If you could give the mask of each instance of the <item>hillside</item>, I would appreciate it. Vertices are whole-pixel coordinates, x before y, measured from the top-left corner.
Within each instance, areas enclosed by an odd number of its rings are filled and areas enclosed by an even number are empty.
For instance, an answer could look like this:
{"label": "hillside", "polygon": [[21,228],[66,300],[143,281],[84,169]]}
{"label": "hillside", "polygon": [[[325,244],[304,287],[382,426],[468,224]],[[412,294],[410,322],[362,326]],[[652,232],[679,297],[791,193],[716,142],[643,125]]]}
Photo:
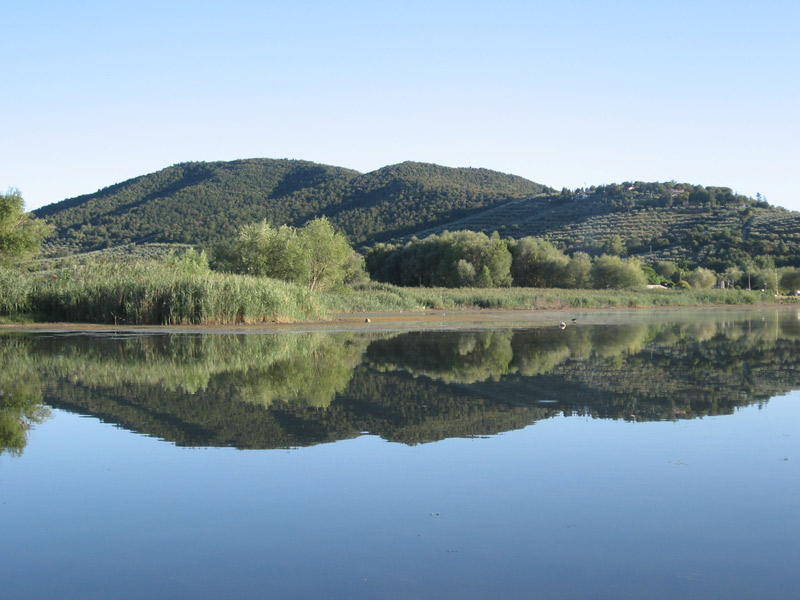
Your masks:
{"label": "hillside", "polygon": [[323,212],[329,203],[336,202],[351,179],[358,176],[358,172],[303,161],[253,159],[228,162],[178,164],[154,173],[138,177],[89,194],[44,207],[35,212],[36,216],[46,219],[57,227],[51,245],[80,252],[129,243],[166,242],[212,244],[235,233],[242,224],[266,219],[273,223],[297,223]]}
{"label": "hillside", "polygon": [[520,238],[526,236],[545,238],[569,252],[584,251],[596,256],[613,236],[618,236],[624,246],[624,254],[641,257],[650,262],[658,260],[687,261],[722,271],[728,266],[742,263],[760,256],[771,256],[777,266],[800,266],[800,212],[791,211],[733,193],[729,188],[709,187],[672,183],[627,182],[512,201],[442,226],[432,227],[416,234],[421,237],[449,230],[497,231],[504,237]]}
{"label": "hillside", "polygon": [[35,214],[57,226],[49,248],[63,252],[80,252],[131,243],[189,243],[210,246],[234,234],[241,225],[265,219],[275,225],[299,225],[316,216],[325,215],[346,233],[354,244],[368,244],[377,240],[397,238],[433,224],[446,223],[507,201],[550,191],[543,186],[518,177],[481,169],[456,169],[410,162],[387,167],[365,174],[342,168],[294,160],[250,159],[228,162],[180,164],[106,188],[95,193],[71,199],[39,209]]}
{"label": "hillside", "polygon": [[128,244],[187,243],[207,248],[234,235],[241,225],[265,219],[273,225],[289,224],[299,226],[316,216],[326,216],[358,247],[465,229],[516,238],[527,236],[546,238],[567,252],[584,251],[596,256],[615,235],[621,239],[623,255],[639,257],[651,263],[660,259],[702,265],[718,271],[757,260],[778,266],[800,266],[800,214],[734,193],[731,189],[678,183],[632,182],[558,192],[523,178],[484,169],[452,168],[410,161],[364,174],[349,169],[295,160],[250,159],[226,162],[180,164],[85,195],[39,209],[35,214],[57,226],[45,249],[51,255],[66,255]]}

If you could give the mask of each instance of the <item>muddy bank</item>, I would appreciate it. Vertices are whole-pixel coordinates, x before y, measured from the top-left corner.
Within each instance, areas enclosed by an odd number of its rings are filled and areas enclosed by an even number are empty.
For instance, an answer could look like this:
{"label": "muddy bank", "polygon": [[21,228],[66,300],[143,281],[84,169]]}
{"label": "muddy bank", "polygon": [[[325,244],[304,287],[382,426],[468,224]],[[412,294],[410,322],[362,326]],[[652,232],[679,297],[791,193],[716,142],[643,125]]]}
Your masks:
{"label": "muddy bank", "polygon": [[642,323],[672,318],[683,320],[703,319],[714,313],[718,318],[721,313],[758,316],[786,310],[799,310],[795,307],[771,305],[743,307],[739,306],[725,307],[716,306],[695,308],[675,307],[651,309],[513,310],[481,309],[448,311],[442,310],[334,314],[327,320],[303,322],[230,325],[136,326],[71,323],[48,323],[0,325],[0,333],[18,331],[45,333],[85,332],[113,334],[138,333],[280,333],[300,332],[449,330],[500,328],[557,327],[563,328],[592,324]]}

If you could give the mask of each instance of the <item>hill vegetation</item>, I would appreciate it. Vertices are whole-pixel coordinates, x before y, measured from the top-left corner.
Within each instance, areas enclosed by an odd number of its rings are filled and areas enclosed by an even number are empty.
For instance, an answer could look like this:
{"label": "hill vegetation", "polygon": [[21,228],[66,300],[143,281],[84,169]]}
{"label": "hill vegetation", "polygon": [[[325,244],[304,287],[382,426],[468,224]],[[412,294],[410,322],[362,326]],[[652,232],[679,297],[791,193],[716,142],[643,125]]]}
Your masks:
{"label": "hill vegetation", "polygon": [[769,256],[772,266],[800,266],[800,213],[772,206],[759,197],[755,199],[737,194],[728,188],[699,186],[690,184],[647,182],[626,182],[617,184],[575,190],[512,201],[441,227],[433,227],[418,233],[418,237],[459,229],[499,233],[517,239],[528,236],[545,239],[568,253],[582,251],[594,256],[606,251],[607,244],[618,237],[621,243],[619,253],[624,256],[635,256],[648,262],[666,261],[710,268],[720,273],[729,267],[755,261],[762,256]]}
{"label": "hill vegetation", "polygon": [[49,251],[61,254],[82,252],[131,243],[189,243],[209,248],[233,237],[242,226],[265,220],[274,227],[284,225],[299,226],[316,217],[326,217],[355,244],[370,244],[375,241],[400,237],[437,224],[444,224],[507,201],[551,191],[543,186],[518,177],[481,169],[454,169],[427,164],[408,162],[383,168],[367,174],[341,168],[294,160],[251,159],[226,162],[180,164],[94,192],[35,210],[35,215],[55,225],[56,231],[49,245]]}
{"label": "hill vegetation", "polygon": [[[604,253],[637,258],[645,264],[669,261],[685,269],[701,266],[721,274],[730,269],[800,267],[800,213],[770,206],[762,197],[750,198],[723,187],[710,187],[674,182],[628,182],[559,192],[523,178],[484,169],[454,168],[414,162],[392,165],[364,174],[349,169],[295,160],[251,159],[227,162],[183,163],[34,211],[56,228],[44,247],[49,256],[63,256],[131,244],[170,243],[191,244],[208,250],[234,238],[243,226],[264,221],[272,227],[301,227],[315,218],[324,217],[363,253],[377,243],[400,243],[450,231],[496,232],[504,239],[541,238],[568,255],[581,251],[594,258]],[[609,244],[619,244],[617,252],[609,252]]]}

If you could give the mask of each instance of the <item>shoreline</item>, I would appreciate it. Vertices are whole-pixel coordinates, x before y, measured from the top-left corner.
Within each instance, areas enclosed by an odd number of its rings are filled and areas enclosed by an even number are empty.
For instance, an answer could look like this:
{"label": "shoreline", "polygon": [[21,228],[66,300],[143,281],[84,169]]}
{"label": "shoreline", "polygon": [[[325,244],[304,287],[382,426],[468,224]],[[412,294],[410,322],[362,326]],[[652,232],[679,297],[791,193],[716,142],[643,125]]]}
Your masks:
{"label": "shoreline", "polygon": [[47,322],[0,324],[0,332],[64,333],[68,332],[105,334],[170,333],[264,334],[275,333],[427,331],[502,328],[558,327],[564,322],[569,327],[589,325],[640,323],[663,319],[666,313],[684,313],[684,319],[694,315],[707,317],[709,312],[719,313],[750,312],[757,310],[788,310],[798,306],[786,304],[772,303],[749,305],[717,305],[614,308],[546,309],[503,309],[487,308],[446,310],[442,309],[428,309],[417,311],[386,311],[333,313],[330,319],[307,321],[227,324],[173,325],[116,325],[91,323]]}

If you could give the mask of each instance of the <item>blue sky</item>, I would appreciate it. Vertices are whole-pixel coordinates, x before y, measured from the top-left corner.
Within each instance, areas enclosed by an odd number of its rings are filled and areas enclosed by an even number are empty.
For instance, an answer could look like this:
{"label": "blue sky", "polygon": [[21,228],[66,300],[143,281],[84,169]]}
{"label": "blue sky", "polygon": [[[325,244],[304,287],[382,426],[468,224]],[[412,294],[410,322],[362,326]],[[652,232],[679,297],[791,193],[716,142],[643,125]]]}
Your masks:
{"label": "blue sky", "polygon": [[185,161],[211,161],[253,157],[296,158],[367,171],[406,160],[495,169],[558,188],[636,180],[685,182],[726,186],[753,197],[759,192],[774,204],[800,211],[795,172],[800,156],[800,1],[605,1],[381,2],[331,1],[121,2],[26,1],[0,4],[0,82],[0,190],[20,188],[29,210]]}

